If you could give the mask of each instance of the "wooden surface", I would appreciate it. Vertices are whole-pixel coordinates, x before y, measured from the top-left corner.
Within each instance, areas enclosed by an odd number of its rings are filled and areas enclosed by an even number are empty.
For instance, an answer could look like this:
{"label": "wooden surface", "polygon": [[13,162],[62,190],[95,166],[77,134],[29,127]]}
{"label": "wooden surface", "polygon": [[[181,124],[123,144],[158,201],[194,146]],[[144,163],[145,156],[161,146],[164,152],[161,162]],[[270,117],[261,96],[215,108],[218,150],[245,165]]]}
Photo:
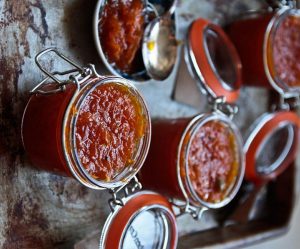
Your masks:
{"label": "wooden surface", "polygon": [[[92,21],[96,0],[52,0],[48,1],[34,0],[1,0],[0,5],[0,159],[1,165],[0,184],[0,249],[35,248],[44,249],[51,248],[71,248],[78,241],[102,224],[109,211],[107,203],[108,196],[105,191],[100,192],[87,189],[74,180],[40,171],[32,167],[28,161],[22,147],[20,132],[22,112],[28,99],[28,91],[40,81],[43,76],[34,63],[35,54],[47,47],[53,46],[58,48],[80,64],[94,63],[100,73],[106,72],[97,55],[92,36]],[[187,116],[195,114],[197,110],[189,106],[174,102],[170,97],[173,89],[176,72],[175,70],[167,81],[161,83],[151,82],[137,86],[146,97],[152,117],[170,117]],[[185,8],[194,10],[195,14],[182,11],[178,14],[181,25],[179,29],[179,38],[183,39],[188,24],[191,20],[200,15],[204,17],[225,22],[229,17],[246,8],[250,1],[231,1],[209,0],[190,1],[179,1]],[[265,92],[260,90],[243,90],[239,104],[243,105],[242,112],[237,116],[236,122],[244,132],[256,117],[265,110]],[[181,235],[215,226],[213,219],[208,214],[200,223],[192,221],[188,218],[184,218],[178,221]],[[193,243],[195,237],[185,236],[181,243]],[[53,68],[54,62],[50,59],[49,68]],[[248,99],[258,100],[252,102]]]}

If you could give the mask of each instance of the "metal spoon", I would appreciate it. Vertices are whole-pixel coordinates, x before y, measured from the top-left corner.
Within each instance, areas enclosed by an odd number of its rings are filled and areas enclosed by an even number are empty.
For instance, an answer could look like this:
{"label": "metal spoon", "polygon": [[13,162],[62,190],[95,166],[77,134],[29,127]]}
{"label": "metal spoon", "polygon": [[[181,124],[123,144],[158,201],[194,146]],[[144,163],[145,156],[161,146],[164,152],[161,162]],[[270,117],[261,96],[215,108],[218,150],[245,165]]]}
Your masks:
{"label": "metal spoon", "polygon": [[171,18],[176,8],[177,0],[174,0],[169,10],[165,14],[161,16],[156,18],[147,25],[144,34],[142,46],[142,53],[143,59],[145,66],[147,72],[150,77],[156,80],[163,80],[167,78],[171,73],[175,63],[177,56],[177,41],[175,35],[175,29],[174,24]]}

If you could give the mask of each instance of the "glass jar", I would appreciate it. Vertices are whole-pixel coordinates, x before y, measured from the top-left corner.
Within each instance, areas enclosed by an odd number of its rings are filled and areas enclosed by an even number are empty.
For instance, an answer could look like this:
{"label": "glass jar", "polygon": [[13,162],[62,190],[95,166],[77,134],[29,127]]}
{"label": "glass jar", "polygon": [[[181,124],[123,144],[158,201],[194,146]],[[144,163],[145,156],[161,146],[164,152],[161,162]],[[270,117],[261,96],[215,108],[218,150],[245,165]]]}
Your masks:
{"label": "glass jar", "polygon": [[300,82],[300,72],[298,58],[300,54],[300,41],[299,37],[300,33],[300,14],[299,10],[286,7],[283,7],[275,11],[262,11],[245,15],[239,20],[232,22],[227,28],[227,33],[234,44],[240,56],[243,67],[243,84],[250,86],[258,86],[268,88],[273,88],[280,93],[293,92],[299,92]]}
{"label": "glass jar", "polygon": [[242,140],[239,131],[230,118],[223,114],[216,112],[199,115],[193,118],[188,118],[154,121],[152,125],[153,129],[151,146],[145,164],[140,173],[140,180],[144,186],[162,193],[173,199],[173,203],[177,205],[177,199],[185,203],[179,206],[183,212],[189,212],[195,217],[200,214],[202,210],[209,208],[219,208],[229,203],[236,194],[241,184],[244,173],[244,157],[242,147]]}
{"label": "glass jar", "polygon": [[[34,88],[23,115],[22,128],[22,136],[24,147],[31,162],[36,166],[49,171],[73,177],[86,186],[94,189],[113,188],[123,185],[136,175],[143,163],[147,154],[150,143],[151,129],[150,118],[147,107],[142,97],[134,86],[126,80],[118,77],[103,77],[99,76],[92,65],[82,68],[71,61],[54,49],[46,49],[35,58],[41,70],[49,76]],[[74,70],[52,73],[47,71],[41,66],[40,59],[45,53],[54,53],[75,67]],[[62,82],[57,76],[71,73],[70,79]]]}

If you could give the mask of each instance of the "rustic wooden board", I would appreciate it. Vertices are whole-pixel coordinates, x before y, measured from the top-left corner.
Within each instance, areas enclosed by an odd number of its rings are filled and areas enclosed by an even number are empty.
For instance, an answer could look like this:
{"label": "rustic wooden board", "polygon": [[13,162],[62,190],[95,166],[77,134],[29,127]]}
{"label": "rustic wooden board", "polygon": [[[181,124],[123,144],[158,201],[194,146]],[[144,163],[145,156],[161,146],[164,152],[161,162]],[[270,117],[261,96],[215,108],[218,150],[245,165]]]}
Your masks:
{"label": "rustic wooden board", "polygon": [[[56,47],[81,64],[94,63],[100,72],[107,73],[97,55],[92,36],[92,21],[96,0],[54,0],[50,1],[32,0],[1,0],[0,5],[0,160],[1,166],[0,183],[0,248],[8,249],[23,248],[37,248],[41,249],[54,248],[72,248],[75,242],[80,240],[99,226],[103,222],[109,211],[107,203],[108,195],[105,191],[93,191],[82,186],[74,180],[40,171],[32,167],[28,161],[22,147],[20,132],[22,112],[28,99],[28,92],[43,76],[34,63],[34,56],[44,48],[52,46]],[[143,92],[148,103],[153,117],[172,117],[193,115],[198,111],[189,106],[174,102],[170,97],[173,89],[176,70],[170,78],[163,83],[151,82],[137,86]],[[223,22],[240,11],[246,8],[250,1],[240,0],[231,1],[211,0],[199,0],[196,7],[188,1],[181,1],[180,5],[185,5],[205,17]],[[236,121],[243,131],[247,128],[254,119],[266,109],[265,90],[243,90],[239,105],[243,104],[243,111],[237,116]],[[190,236],[185,234],[215,226],[213,219],[208,215],[200,222],[193,222],[187,218],[179,219],[180,234],[184,236],[181,240],[184,248],[200,245],[197,236]],[[185,26],[196,16],[186,13],[179,13],[179,19]],[[52,68],[54,63],[51,59],[48,66]],[[182,39],[184,32],[179,30]],[[256,3],[259,1],[251,1],[251,5]],[[265,222],[262,226],[270,227]],[[224,236],[230,232],[226,230]]]}

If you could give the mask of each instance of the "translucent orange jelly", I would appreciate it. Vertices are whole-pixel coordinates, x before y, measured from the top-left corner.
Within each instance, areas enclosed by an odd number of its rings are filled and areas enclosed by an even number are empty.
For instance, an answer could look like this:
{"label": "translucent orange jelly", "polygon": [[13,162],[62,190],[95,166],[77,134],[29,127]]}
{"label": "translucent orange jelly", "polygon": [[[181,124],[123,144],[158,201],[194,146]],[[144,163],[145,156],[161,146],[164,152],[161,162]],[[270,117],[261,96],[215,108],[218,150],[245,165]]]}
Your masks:
{"label": "translucent orange jelly", "polygon": [[101,18],[99,26],[99,32],[102,48],[110,63],[114,63],[120,69],[126,72],[131,72],[139,63],[135,63],[137,53],[140,47],[141,40],[143,36],[144,26],[144,18],[143,13],[144,5],[141,0],[108,0],[101,13]]}
{"label": "translucent orange jelly", "polygon": [[142,107],[135,97],[126,86],[114,83],[100,84],[86,96],[81,105],[78,115],[75,132],[76,140],[76,150],[81,163],[91,176],[98,180],[110,181],[115,177],[127,166],[133,164],[140,140],[144,134],[145,130],[145,119],[142,112]]}
{"label": "translucent orange jelly", "polygon": [[287,16],[279,25],[274,35],[274,39],[272,49],[274,69],[272,73],[278,77],[282,81],[287,85],[291,87],[300,86],[300,64],[299,60],[300,56],[300,16],[295,16]]}
{"label": "translucent orange jelly", "polygon": [[209,121],[198,129],[191,139],[190,146],[188,152],[188,170],[191,183],[198,196],[203,200],[207,202],[213,203],[222,201],[227,195],[230,192],[238,172],[238,161],[236,148],[237,147],[233,133],[222,123],[214,121]]}

